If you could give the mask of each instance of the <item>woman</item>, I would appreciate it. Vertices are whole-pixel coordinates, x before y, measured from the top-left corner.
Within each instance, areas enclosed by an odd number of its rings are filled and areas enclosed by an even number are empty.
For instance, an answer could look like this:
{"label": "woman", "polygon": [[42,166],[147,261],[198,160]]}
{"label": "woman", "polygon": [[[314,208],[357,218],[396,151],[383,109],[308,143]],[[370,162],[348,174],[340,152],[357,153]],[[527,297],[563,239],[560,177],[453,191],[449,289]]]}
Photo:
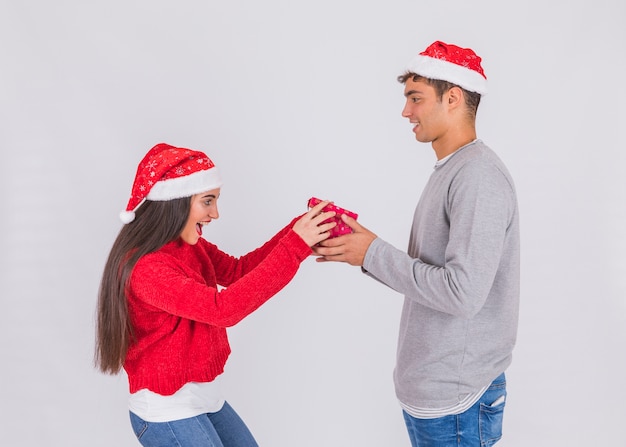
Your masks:
{"label": "woman", "polygon": [[201,237],[203,227],[219,216],[217,206],[222,181],[214,164],[204,153],[159,143],[149,151],[139,165],[128,204],[121,217],[125,224],[114,243],[105,267],[99,291],[96,346],[96,364],[103,373],[116,374],[123,368],[128,375],[130,394],[129,404],[131,424],[139,441],[145,446],[257,446],[254,438],[242,420],[221,396],[218,381],[230,352],[226,328],[237,323],[282,289],[294,276],[301,262],[312,253],[311,247],[325,239],[335,223],[322,223],[335,213],[320,211],[329,202],[323,202],[292,222],[261,247],[238,259],[223,252]]}

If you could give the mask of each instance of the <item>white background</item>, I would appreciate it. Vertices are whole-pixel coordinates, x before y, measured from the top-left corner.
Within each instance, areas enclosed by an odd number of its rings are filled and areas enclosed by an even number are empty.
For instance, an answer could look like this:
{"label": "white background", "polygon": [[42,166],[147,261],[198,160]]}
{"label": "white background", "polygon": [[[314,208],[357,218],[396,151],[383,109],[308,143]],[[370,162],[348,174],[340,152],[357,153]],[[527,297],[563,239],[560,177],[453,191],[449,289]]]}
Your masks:
{"label": "white background", "polygon": [[[360,213],[359,222],[396,246],[406,248],[413,209],[435,161],[431,147],[417,142],[402,115],[402,86],[394,80],[409,59],[436,39],[474,48],[481,55],[491,89],[479,108],[478,135],[505,160],[517,183],[522,220],[522,301],[519,339],[508,375],[509,392],[502,447],[616,445],[623,441],[626,311],[624,128],[626,32],[624,3],[618,0],[501,2],[496,0],[428,2],[403,0],[371,1],[344,0],[124,1],[1,1],[0,12],[0,433],[6,446],[137,446],[127,418],[127,378],[100,375],[92,366],[96,292],[105,259],[121,224],[117,215],[126,205],[138,161],[158,141],[205,151],[219,165],[225,181],[220,202],[221,218],[205,229],[205,237],[236,256],[255,248],[305,208],[306,200],[314,194]],[[280,294],[230,331],[233,352],[225,373],[226,395],[264,447],[409,446],[392,383],[397,329],[402,297],[344,264],[317,264],[309,258],[296,277]]]}

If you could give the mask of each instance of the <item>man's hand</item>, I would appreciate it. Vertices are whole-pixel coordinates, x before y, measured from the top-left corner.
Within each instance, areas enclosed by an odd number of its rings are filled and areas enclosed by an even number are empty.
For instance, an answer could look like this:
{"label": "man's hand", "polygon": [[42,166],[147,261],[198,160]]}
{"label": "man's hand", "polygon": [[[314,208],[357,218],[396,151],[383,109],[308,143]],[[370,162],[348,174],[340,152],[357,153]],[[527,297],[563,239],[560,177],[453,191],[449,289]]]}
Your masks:
{"label": "man's hand", "polygon": [[319,256],[315,261],[322,262],[334,261],[339,262],[345,262],[354,266],[362,266],[366,252],[373,240],[378,237],[360,224],[354,219],[344,214],[340,217],[353,231],[353,233],[322,241],[317,246],[313,247],[313,252]]}

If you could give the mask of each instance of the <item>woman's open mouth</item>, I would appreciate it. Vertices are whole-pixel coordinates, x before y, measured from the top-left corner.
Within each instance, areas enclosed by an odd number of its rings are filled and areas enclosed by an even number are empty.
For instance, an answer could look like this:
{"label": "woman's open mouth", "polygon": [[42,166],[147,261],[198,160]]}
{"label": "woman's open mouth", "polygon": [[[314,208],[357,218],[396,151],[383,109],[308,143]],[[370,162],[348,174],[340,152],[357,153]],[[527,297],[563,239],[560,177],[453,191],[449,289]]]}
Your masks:
{"label": "woman's open mouth", "polygon": [[206,221],[198,222],[196,225],[196,230],[198,235],[202,237],[203,227],[204,226],[208,225],[211,221],[212,220],[210,220]]}
{"label": "woman's open mouth", "polygon": [[196,230],[198,235],[201,236],[202,236],[203,230],[202,228],[205,223],[200,222],[196,224]]}

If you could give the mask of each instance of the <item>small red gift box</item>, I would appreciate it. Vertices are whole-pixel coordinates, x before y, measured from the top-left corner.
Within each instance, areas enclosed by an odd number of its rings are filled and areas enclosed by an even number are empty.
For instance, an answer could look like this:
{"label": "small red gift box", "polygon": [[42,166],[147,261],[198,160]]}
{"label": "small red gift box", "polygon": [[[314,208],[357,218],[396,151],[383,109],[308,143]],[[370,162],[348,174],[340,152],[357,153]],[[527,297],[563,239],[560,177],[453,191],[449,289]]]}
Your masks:
{"label": "small red gift box", "polygon": [[[352,229],[342,221],[341,214],[345,214],[351,217],[356,220],[358,218],[358,214],[335,205],[331,203],[322,209],[324,212],[328,211],[332,211],[336,212],[336,215],[324,222],[324,223],[334,221],[338,224],[330,230],[330,234],[329,238],[340,236],[346,234],[352,233]],[[323,200],[313,197],[308,200],[308,207],[311,208],[320,203]]]}

